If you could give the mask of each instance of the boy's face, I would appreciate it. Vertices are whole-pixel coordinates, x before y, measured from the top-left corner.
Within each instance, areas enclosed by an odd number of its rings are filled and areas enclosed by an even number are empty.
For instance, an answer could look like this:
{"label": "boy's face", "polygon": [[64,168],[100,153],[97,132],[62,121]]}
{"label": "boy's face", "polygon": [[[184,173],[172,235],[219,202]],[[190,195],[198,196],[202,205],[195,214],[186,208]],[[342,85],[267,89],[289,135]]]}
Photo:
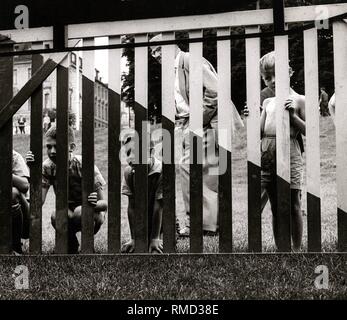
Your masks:
{"label": "boy's face", "polygon": [[46,144],[47,154],[50,160],[54,163],[56,163],[56,139],[50,138],[52,137],[47,137],[46,142]]}
{"label": "boy's face", "polygon": [[263,74],[262,73],[262,78],[267,88],[268,87],[275,95],[275,73],[273,72],[267,72]]}
{"label": "boy's face", "polygon": [[[50,160],[54,163],[56,163],[56,155],[57,151],[56,146],[56,139],[50,138],[52,137],[47,137],[46,140],[46,144],[47,154]],[[70,159],[71,155],[75,148],[75,144],[74,143],[70,143],[72,144],[69,144],[69,157]]]}
{"label": "boy's face", "polygon": [[161,46],[151,46],[150,48],[151,52],[150,50],[152,56],[156,61],[157,59],[157,62],[161,63]]}

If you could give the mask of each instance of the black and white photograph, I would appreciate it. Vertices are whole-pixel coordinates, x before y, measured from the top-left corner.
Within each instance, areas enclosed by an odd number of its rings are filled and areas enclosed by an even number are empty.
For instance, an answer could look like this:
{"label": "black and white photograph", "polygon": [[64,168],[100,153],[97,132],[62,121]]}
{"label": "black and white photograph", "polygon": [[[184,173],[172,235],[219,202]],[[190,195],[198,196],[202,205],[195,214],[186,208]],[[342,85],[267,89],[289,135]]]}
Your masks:
{"label": "black and white photograph", "polygon": [[223,320],[232,301],[274,300],[347,300],[347,2],[338,0],[251,0],[245,1],[83,0],[1,0],[0,8],[0,300],[78,300],[83,301],[110,300],[120,307],[120,319],[169,318],[198,316]]}

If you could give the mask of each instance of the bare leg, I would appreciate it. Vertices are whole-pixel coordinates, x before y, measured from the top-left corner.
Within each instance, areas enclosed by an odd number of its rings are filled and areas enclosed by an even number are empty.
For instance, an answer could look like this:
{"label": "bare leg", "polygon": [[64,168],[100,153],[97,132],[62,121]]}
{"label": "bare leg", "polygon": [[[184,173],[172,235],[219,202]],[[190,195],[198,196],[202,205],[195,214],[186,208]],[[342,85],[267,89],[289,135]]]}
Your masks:
{"label": "bare leg", "polygon": [[21,208],[20,203],[20,193],[17,188],[13,187],[12,190],[12,207],[11,211],[12,217],[12,249],[18,253],[22,253],[22,246],[21,242],[23,223],[23,217]]}
{"label": "bare leg", "polygon": [[303,225],[302,219],[301,208],[300,190],[295,189],[291,189],[291,219],[292,229],[291,227],[292,232],[293,250],[295,251],[299,251],[301,247],[302,243]]}
{"label": "bare leg", "polygon": [[270,202],[272,214],[272,221],[273,231],[276,248],[278,248],[279,240],[278,224],[277,205],[277,199],[276,188],[274,188],[270,186],[271,187],[266,188],[266,191]]}

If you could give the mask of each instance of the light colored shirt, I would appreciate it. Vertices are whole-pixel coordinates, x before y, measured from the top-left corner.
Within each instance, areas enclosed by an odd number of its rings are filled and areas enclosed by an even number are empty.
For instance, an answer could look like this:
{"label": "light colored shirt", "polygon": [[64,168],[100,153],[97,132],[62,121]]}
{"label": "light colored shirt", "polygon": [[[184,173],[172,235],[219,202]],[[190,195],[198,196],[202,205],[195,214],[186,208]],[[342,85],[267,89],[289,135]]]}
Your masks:
{"label": "light colored shirt", "polygon": [[[148,187],[149,199],[163,199],[162,182],[162,164],[157,158],[153,157],[154,161],[148,171]],[[130,196],[134,196],[134,170],[131,166],[127,166],[124,171],[124,175],[123,178],[121,191],[123,195]]]}
{"label": "light colored shirt", "polygon": [[[68,191],[69,193],[68,198],[69,204],[73,204],[77,206],[82,204],[82,157],[79,155],[72,155],[71,159],[69,162],[69,187]],[[57,183],[56,178],[56,164],[48,158],[43,162],[42,169],[42,188],[49,188],[52,184],[55,192],[56,190]],[[94,191],[97,191],[103,188],[106,184],[106,183],[99,170],[95,165],[94,167]]]}
{"label": "light colored shirt", "polygon": [[29,178],[30,177],[29,170],[26,164],[24,159],[19,153],[14,150],[13,149],[12,168],[12,174],[16,175],[20,177],[25,177]]}
{"label": "light colored shirt", "polygon": [[328,105],[332,120],[333,120],[333,121],[335,125],[335,102],[336,104],[335,99],[335,93],[334,93],[330,100]]}
{"label": "light colored shirt", "polygon": [[175,91],[174,91],[176,106],[176,114],[178,118],[184,118],[189,117],[189,106],[183,97],[180,91],[179,86],[179,78],[177,70],[178,69],[180,56],[183,52],[179,52],[176,57],[175,62]]}

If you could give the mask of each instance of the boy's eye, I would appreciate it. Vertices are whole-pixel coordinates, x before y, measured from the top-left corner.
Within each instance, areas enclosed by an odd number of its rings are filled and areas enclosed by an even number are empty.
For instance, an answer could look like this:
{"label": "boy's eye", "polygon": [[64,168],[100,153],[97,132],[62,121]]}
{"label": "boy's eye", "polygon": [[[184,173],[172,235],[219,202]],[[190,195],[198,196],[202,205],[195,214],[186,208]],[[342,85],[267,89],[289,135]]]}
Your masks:
{"label": "boy's eye", "polygon": [[47,149],[52,149],[52,145],[46,145]]}
{"label": "boy's eye", "polygon": [[130,156],[131,152],[131,150],[128,150],[127,152],[127,156]]}

